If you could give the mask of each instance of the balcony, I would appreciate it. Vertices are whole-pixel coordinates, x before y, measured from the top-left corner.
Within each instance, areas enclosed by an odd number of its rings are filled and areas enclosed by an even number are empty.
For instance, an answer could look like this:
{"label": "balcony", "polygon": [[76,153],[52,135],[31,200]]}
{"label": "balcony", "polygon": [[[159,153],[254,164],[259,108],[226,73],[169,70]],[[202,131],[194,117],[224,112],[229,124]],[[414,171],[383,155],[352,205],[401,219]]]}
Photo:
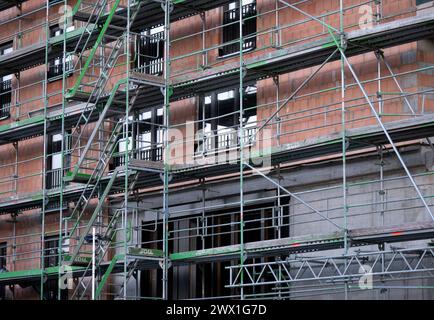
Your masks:
{"label": "balcony", "polygon": [[[208,132],[203,134],[203,136],[196,143],[198,146],[197,150],[195,154],[195,158],[201,157],[201,156],[205,157],[208,155],[214,155],[217,153],[223,152],[234,151],[239,150],[240,146],[239,131],[234,129],[224,129],[214,135]],[[243,141],[242,141],[244,148],[249,148],[255,146],[256,140],[257,126],[253,127],[248,127],[244,128],[243,135]]]}

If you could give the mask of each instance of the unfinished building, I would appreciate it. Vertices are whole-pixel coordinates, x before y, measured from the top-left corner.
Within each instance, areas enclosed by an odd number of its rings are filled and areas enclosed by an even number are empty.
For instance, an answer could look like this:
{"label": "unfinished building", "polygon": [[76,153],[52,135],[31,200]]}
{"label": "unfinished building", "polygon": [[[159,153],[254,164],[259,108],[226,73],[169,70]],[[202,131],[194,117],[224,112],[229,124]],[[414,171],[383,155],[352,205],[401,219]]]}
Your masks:
{"label": "unfinished building", "polygon": [[434,0],[167,0],[0,0],[0,299],[314,299],[432,299],[434,295],[434,146],[431,138],[434,134]]}

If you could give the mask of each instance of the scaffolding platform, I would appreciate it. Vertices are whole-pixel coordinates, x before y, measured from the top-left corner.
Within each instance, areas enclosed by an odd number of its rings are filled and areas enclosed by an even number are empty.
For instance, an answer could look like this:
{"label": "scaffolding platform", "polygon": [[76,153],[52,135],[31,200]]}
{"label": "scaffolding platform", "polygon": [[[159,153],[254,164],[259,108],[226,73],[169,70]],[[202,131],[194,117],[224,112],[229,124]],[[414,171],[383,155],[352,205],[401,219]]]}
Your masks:
{"label": "scaffolding platform", "polygon": [[[44,114],[43,109],[30,113],[28,118],[17,121],[14,121],[4,125],[0,126],[0,145],[29,139],[43,135],[44,131]],[[62,118],[65,120],[65,126],[71,127],[76,124],[78,118],[82,113],[86,107],[86,103],[79,103],[66,106],[63,113],[62,105],[57,105],[47,109],[47,116],[46,114],[48,124],[47,133],[56,132],[61,130]],[[93,115],[90,120],[94,121],[97,119],[97,115]]]}
{"label": "scaffolding platform", "polygon": [[[262,241],[258,242],[245,243],[243,247],[245,255],[249,258],[266,257],[304,253],[309,252],[330,250],[343,248],[345,244],[345,235],[343,231],[338,231],[330,234],[310,236],[304,236]],[[385,227],[380,227],[357,229],[349,230],[348,235],[352,247],[364,246],[373,244],[394,243],[405,241],[425,240],[434,238],[434,222],[428,222],[424,223],[410,223],[406,225]],[[185,263],[203,263],[219,261],[229,261],[240,257],[242,247],[239,245],[228,246],[187,252],[174,253],[169,256],[174,265],[181,265]]]}
{"label": "scaffolding platform", "polygon": [[[272,165],[287,163],[293,161],[334,154],[339,154],[342,150],[342,137],[340,133],[307,140],[296,143],[287,144],[267,150],[252,154],[252,160],[255,164],[265,157],[270,156]],[[194,164],[178,165],[169,165],[169,170],[172,177],[171,183],[190,181],[196,181],[225,174],[235,173],[239,171],[239,161],[228,163],[221,163],[205,165]],[[385,126],[395,142],[426,138],[434,135],[434,114],[389,123]],[[354,129],[348,129],[346,138],[350,141],[347,149],[352,151],[378,145],[388,144],[388,140],[380,126],[375,125],[367,127]],[[161,186],[161,177],[164,167],[162,163],[139,160],[131,160],[130,169],[140,171],[136,189],[143,189]],[[0,214],[4,214],[41,207],[43,198],[39,192],[14,198],[6,199],[0,203]],[[70,187],[66,187],[64,191],[64,200],[73,199],[83,191],[84,186],[76,185]],[[114,184],[118,194],[124,185],[124,174],[119,174]],[[51,190],[47,192],[49,200],[55,202],[59,200],[60,190]],[[110,180],[110,175],[102,178],[103,185]]]}
{"label": "scaffolding platform", "polygon": [[153,87],[164,87],[165,83],[164,77],[160,76],[157,76],[143,73],[135,72],[131,72],[130,77],[130,78],[133,82],[138,83],[142,85],[147,85]]}
{"label": "scaffolding platform", "polygon": [[[197,14],[223,6],[232,2],[231,0],[216,0],[212,1],[206,0],[172,0],[173,10],[170,15],[170,21],[173,22],[181,20]],[[150,28],[162,24],[164,21],[164,13],[161,9],[161,2],[157,1],[137,1],[142,3],[138,14],[138,18],[136,19],[131,27],[134,32],[144,28]],[[90,17],[89,13],[81,11],[79,11],[74,15],[74,19],[81,21],[88,21]],[[115,16],[126,18],[127,16],[127,9],[124,8],[117,11]],[[106,16],[98,20],[101,24],[105,22]],[[120,24],[126,20],[119,18],[117,20]]]}
{"label": "scaffolding platform", "polygon": [[[45,58],[46,42],[41,42],[30,46],[18,49],[8,54],[0,56],[0,76],[15,73],[29,69],[45,63]],[[199,1],[183,1],[182,5],[179,1],[174,1],[175,9],[171,16],[173,21],[180,20],[192,15],[196,15],[204,10],[209,10],[230,2],[231,1],[225,0],[214,1],[203,0]],[[164,20],[164,14],[161,9],[161,3],[152,1],[148,1],[142,6],[139,12],[139,17],[132,26],[132,30],[137,32],[145,28],[161,24]],[[77,47],[81,49],[85,46],[88,48],[92,47],[98,37],[99,31],[97,27],[93,32],[88,42],[79,36],[85,31],[84,27],[66,33],[67,41],[67,50],[72,50]],[[64,34],[49,39],[49,44],[48,59],[52,59],[56,58],[63,53]],[[121,29],[110,29],[105,33],[109,36],[116,38],[121,36],[123,32]],[[122,9],[115,14],[118,16],[126,16],[128,10]],[[76,17],[79,21],[85,19],[86,13],[78,13]],[[15,6],[15,1],[2,1],[0,4],[5,3],[5,5]],[[106,16],[100,19],[100,23],[104,23]],[[126,21],[122,19],[123,25]]]}
{"label": "scaffolding platform", "polygon": [[[283,74],[320,64],[337,49],[331,38],[324,38],[318,42],[296,45],[244,60],[247,73],[245,82],[254,82],[278,74]],[[348,33],[348,45],[347,54],[351,56],[386,48],[419,40],[434,34],[434,14],[425,14],[419,16],[382,24],[366,30],[357,30]],[[229,88],[237,84],[239,76],[239,63],[236,62],[194,73],[172,77],[173,94],[171,96],[171,101],[176,101],[188,98],[217,89]],[[20,49],[0,57],[0,75],[10,74],[28,68],[44,61],[45,44],[41,43],[27,48]],[[7,124],[0,127],[0,143],[6,143],[43,134],[43,119],[39,114],[15,123]],[[138,96],[133,108],[145,105],[154,105],[162,103],[162,96],[160,88],[161,79],[155,78],[149,79],[146,75],[132,74],[133,81],[148,81],[149,85]],[[63,50],[63,40],[62,35],[49,40],[53,46],[52,53],[53,57],[60,54],[55,49]],[[75,119],[72,115],[67,116],[67,125],[71,126],[75,124],[81,114],[77,111]],[[76,30],[67,34],[72,40],[79,40],[80,30]],[[115,101],[125,100],[126,92],[116,94]],[[104,103],[109,99],[109,94],[105,94],[100,99],[100,103]],[[338,59],[340,55],[336,54],[334,60]],[[38,63],[39,51],[42,54]],[[72,46],[76,43],[70,41]],[[55,118],[49,121],[55,122]]]}
{"label": "scaffolding platform", "polygon": [[[329,250],[342,248],[345,240],[342,231],[325,235],[296,237],[247,243],[243,247],[248,258],[294,254],[298,253]],[[349,234],[351,246],[358,246],[385,243],[394,243],[404,241],[434,239],[434,222],[425,223],[415,223],[406,225],[378,228],[380,227],[349,230]],[[173,266],[179,266],[191,263],[205,263],[238,259],[240,255],[241,245],[236,245],[223,247],[170,254],[169,258]],[[40,281],[42,275],[50,279],[57,279],[61,267],[51,267],[44,270],[34,269],[0,273],[0,285],[11,285],[16,284],[26,286]],[[137,270],[147,270],[159,268],[163,257],[163,252],[155,249],[137,248],[129,247],[127,256],[128,260],[138,260]],[[73,277],[90,276],[90,270],[81,266],[72,266]],[[111,270],[112,274],[124,272],[124,261],[117,261]],[[111,262],[107,261],[100,265],[103,274],[109,267]],[[87,269],[87,275],[84,274]]]}
{"label": "scaffolding platform", "polygon": [[[62,55],[63,55],[64,43],[64,35],[59,35],[49,39],[48,44],[44,41],[32,45],[17,49],[9,53],[0,56],[0,76],[17,73],[40,65],[45,63],[46,48],[47,44],[49,48],[48,53],[48,59],[54,59]],[[81,34],[85,32],[84,28],[78,28],[78,29],[70,31],[66,33],[67,43],[67,50],[72,50],[76,47],[81,48],[90,48],[97,38],[98,34],[96,31],[91,37],[91,41],[87,42],[81,38]]]}
{"label": "scaffolding platform", "polygon": [[[233,0],[139,0],[126,3],[120,1],[85,3],[79,0],[73,11],[74,19],[86,26],[42,41],[0,56],[0,76],[16,74],[17,90],[23,89],[19,72],[49,63],[56,80],[78,73],[61,84],[62,105],[48,106],[57,98],[49,99],[52,85],[43,82],[43,98],[29,106],[40,110],[23,114],[20,109],[27,107],[18,92],[3,114],[13,122],[0,127],[0,145],[44,135],[42,169],[31,176],[49,181],[36,184],[44,189],[30,194],[21,194],[21,181],[27,178],[19,165],[21,153],[3,166],[15,166],[13,178],[5,177],[6,189],[0,202],[0,214],[11,214],[14,222],[17,214],[31,213],[41,220],[39,255],[29,259],[40,262],[47,258],[47,248],[53,248],[51,235],[59,231],[59,264],[73,265],[76,288],[70,298],[87,298],[92,263],[96,261],[98,273],[96,296],[103,294],[127,297],[127,282],[134,276],[137,288],[144,283],[136,275],[139,270],[161,269],[162,277],[149,279],[153,290],[159,295],[159,279],[163,299],[169,298],[169,269],[177,266],[232,261],[229,267],[211,268],[212,277],[225,281],[224,269],[236,268],[240,260],[242,270],[245,259],[253,259],[253,275],[261,264],[279,264],[293,258],[302,259],[316,252],[349,262],[348,257],[370,250],[393,253],[397,244],[410,247],[434,238],[434,222],[416,222],[428,218],[412,212],[402,220],[406,225],[390,226],[367,219],[360,223],[359,217],[373,215],[377,210],[357,195],[362,194],[381,205],[383,217],[408,210],[405,206],[387,206],[387,203],[420,200],[433,220],[431,199],[426,188],[419,190],[419,176],[426,187],[428,174],[413,174],[412,170],[428,168],[429,160],[421,157],[432,143],[428,138],[434,136],[434,114],[429,114],[432,102],[425,99],[431,90],[405,92],[396,79],[402,75],[432,68],[418,63],[408,63],[417,70],[395,74],[384,58],[382,50],[399,46],[404,51],[418,41],[434,37],[434,14],[408,3],[408,10],[392,14],[375,0],[374,26],[358,30],[353,14],[360,4],[345,7],[342,1],[333,11],[276,1],[276,6],[263,7],[254,2],[221,8]],[[193,121],[214,132],[224,127],[216,142],[204,135],[202,145],[194,136],[194,154],[172,156],[169,130],[184,123],[171,123],[170,103],[196,97],[197,114]],[[316,100],[319,106],[298,104],[304,116],[287,119],[300,122],[286,127],[279,113],[321,69],[325,65],[339,69],[342,74],[334,73],[330,89],[327,83],[320,83],[320,94],[328,95],[334,88],[342,96]],[[44,279],[57,279],[61,273],[60,267],[0,273],[0,284],[38,285],[43,299]],[[278,76],[305,70],[320,65],[282,105]],[[319,170],[333,156],[333,165],[343,169],[304,180],[304,171],[298,179],[291,174],[303,162]],[[259,112],[259,108],[274,107],[259,84],[256,92],[245,89],[260,80],[275,79],[276,113]],[[359,61],[372,57],[373,79],[360,81],[348,58],[364,55]],[[171,23],[193,16],[197,30],[171,39]],[[45,215],[63,209],[68,213],[60,215],[59,229],[47,233]],[[403,99],[412,113],[400,112],[402,105],[398,102],[394,113],[385,113],[389,105],[382,102]],[[422,116],[414,111],[406,96],[423,96]],[[221,90],[231,90],[235,103],[228,108],[219,103]],[[393,183],[400,163],[412,185]],[[267,125],[278,127],[268,146],[260,134]],[[194,39],[193,53],[171,48],[175,42],[182,47],[188,38]],[[394,80],[400,92],[382,92],[384,79]],[[97,227],[100,240],[90,253],[89,236]],[[46,2],[45,29],[51,25],[49,8],[57,3]],[[6,256],[6,267],[22,252],[13,244],[12,259]],[[345,110],[361,106],[364,112],[349,114],[348,123]],[[370,101],[372,87],[364,83],[376,82],[377,97]],[[346,94],[347,88],[360,89],[361,96]],[[307,202],[320,202],[325,216]],[[207,270],[203,269],[202,279],[191,285],[206,284]],[[247,18],[259,22],[247,33]],[[382,58],[391,75],[382,77]],[[257,110],[244,121],[245,107]],[[307,216],[315,212],[323,218],[311,221]],[[251,46],[242,54],[247,39],[254,39]],[[362,165],[371,165],[362,181]],[[318,24],[304,34],[304,24]],[[378,184],[378,189],[366,191],[364,186]],[[379,169],[375,181],[364,181]],[[261,176],[275,185],[264,188],[266,181],[260,182]],[[294,186],[295,192],[286,191],[282,184]],[[347,82],[347,66],[355,82]],[[413,186],[419,198],[405,191]],[[226,135],[226,128],[234,128],[237,134]],[[355,107],[346,102],[367,100]],[[262,173],[262,169],[269,171],[278,182]],[[202,240],[201,249],[189,238]],[[114,281],[110,275],[122,276],[124,281]],[[212,112],[207,116],[206,106],[210,100]],[[384,159],[393,159],[392,166],[386,167]],[[235,278],[226,288],[239,286]],[[381,164],[369,162],[376,154]],[[335,225],[322,228],[325,219]],[[213,37],[221,27],[224,36]],[[136,71],[159,74],[164,76],[145,75]],[[299,209],[299,201],[311,210]],[[426,52],[421,42],[416,51]],[[145,243],[158,249],[140,248]],[[288,226],[289,234],[277,232]],[[268,276],[265,267],[258,277]],[[68,143],[56,136],[60,131]],[[225,32],[236,36],[228,41]],[[312,96],[319,92],[310,92],[302,97]],[[320,107],[324,112],[309,112]],[[225,234],[228,242],[219,242]],[[64,244],[72,250],[61,250]],[[92,262],[90,254],[99,257]],[[177,195],[170,201],[172,190]],[[223,24],[216,23],[223,15]]]}
{"label": "scaffolding platform", "polygon": [[[251,58],[245,57],[244,66],[246,70],[245,83],[253,82],[277,75],[284,74],[319,65],[335,52],[336,45],[330,36],[317,41],[297,45],[293,45],[283,49],[277,49],[271,52]],[[350,57],[427,38],[434,35],[434,13],[432,13],[381,24],[369,29],[351,31],[347,33],[348,47],[345,54]],[[174,76],[173,81],[174,93],[173,100],[188,98],[201,92],[204,93],[236,86],[239,82],[240,66],[239,61],[181,76]],[[335,61],[341,58],[337,52],[329,61]],[[144,103],[149,103],[145,96]]]}
{"label": "scaffolding platform", "polygon": [[[58,279],[61,269],[61,267],[50,267],[43,270],[41,269],[32,269],[7,272],[0,273],[0,285],[19,285],[25,287],[37,283],[41,281],[41,277],[45,277],[48,279]],[[73,266],[72,265],[71,269],[73,277],[83,273],[85,268]]]}

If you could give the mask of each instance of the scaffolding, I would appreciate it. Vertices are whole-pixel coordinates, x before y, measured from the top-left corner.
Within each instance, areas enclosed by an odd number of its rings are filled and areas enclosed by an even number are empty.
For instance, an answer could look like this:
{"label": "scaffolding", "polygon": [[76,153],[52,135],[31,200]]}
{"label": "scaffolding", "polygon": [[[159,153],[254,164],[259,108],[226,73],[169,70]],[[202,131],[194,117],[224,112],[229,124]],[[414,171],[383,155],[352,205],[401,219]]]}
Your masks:
{"label": "scaffolding", "polygon": [[[0,283],[15,295],[15,286],[35,288],[40,299],[176,299],[180,276],[195,278],[195,288],[187,299],[299,299],[333,294],[348,299],[362,291],[359,280],[370,276],[375,290],[433,290],[433,286],[419,284],[434,278],[433,150],[434,122],[434,85],[430,85],[434,64],[409,56],[396,60],[396,51],[418,52],[417,41],[424,41],[434,35],[434,10],[432,5],[394,0],[334,1],[315,12],[317,0],[230,1],[142,0],[48,1],[41,7],[22,12],[25,1],[0,1],[0,10],[17,10],[21,13],[11,20],[0,21],[0,26],[16,22],[18,30],[0,42],[13,41],[13,51],[0,56],[0,76],[15,75],[8,104],[0,107],[14,120],[0,126],[0,143],[10,155],[0,162],[0,214],[9,218],[0,221],[0,244],[8,243],[0,255],[3,261]],[[22,73],[43,67],[45,79],[21,84]],[[44,21],[24,30],[21,26],[23,17],[44,13]],[[21,154],[19,145],[30,140],[40,144],[40,153]],[[18,231],[23,215],[36,227],[22,235]],[[45,36],[32,43],[20,43],[42,28]],[[187,101],[193,101],[196,117],[180,115],[180,109],[189,114]],[[360,158],[374,164],[354,170]],[[368,12],[362,25],[353,18]],[[43,182],[39,192],[33,183],[35,178]],[[298,168],[310,168],[311,175],[303,175]],[[223,22],[216,24],[213,17],[223,15]],[[267,98],[257,101],[262,89]],[[220,114],[219,104],[230,109]],[[181,27],[189,21],[193,31]],[[364,67],[375,76],[365,77]],[[361,220],[372,215],[373,223]]]}

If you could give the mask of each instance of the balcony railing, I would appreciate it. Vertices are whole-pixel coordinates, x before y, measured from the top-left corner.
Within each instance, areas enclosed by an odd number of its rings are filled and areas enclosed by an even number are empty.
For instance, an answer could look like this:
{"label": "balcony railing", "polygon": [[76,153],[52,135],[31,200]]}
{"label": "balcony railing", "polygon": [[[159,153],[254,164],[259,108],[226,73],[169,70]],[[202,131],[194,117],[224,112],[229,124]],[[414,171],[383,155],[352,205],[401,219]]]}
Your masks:
{"label": "balcony railing", "polygon": [[[130,152],[130,159],[134,159],[146,161],[151,161],[158,162],[163,160],[163,146],[158,146],[160,147],[141,149],[133,151]],[[112,170],[117,167],[119,167],[125,165],[125,153],[121,153],[116,155],[113,158],[113,163],[111,167]]]}
{"label": "balcony railing", "polygon": [[61,187],[62,179],[63,179],[62,170],[60,169],[53,169],[46,172],[46,188],[49,189],[56,189]]}
{"label": "balcony railing", "polygon": [[[62,58],[60,57],[55,59],[49,64],[48,77],[48,78],[52,78],[60,76],[63,74],[63,67]],[[73,61],[71,60],[67,60],[65,63],[65,72],[67,72],[73,69]],[[60,63],[59,64],[55,64],[55,61],[60,61]]]}
{"label": "balcony railing", "polygon": [[[219,152],[238,149],[240,146],[239,135],[238,130],[232,130],[228,131],[226,130],[223,132],[218,133],[215,135],[209,134],[205,134],[202,139],[198,141],[199,147],[196,154],[206,155],[210,153],[214,153]],[[243,135],[243,143],[244,147],[250,147],[254,145],[256,141],[256,137],[257,127],[251,127],[249,128],[244,128]]]}

